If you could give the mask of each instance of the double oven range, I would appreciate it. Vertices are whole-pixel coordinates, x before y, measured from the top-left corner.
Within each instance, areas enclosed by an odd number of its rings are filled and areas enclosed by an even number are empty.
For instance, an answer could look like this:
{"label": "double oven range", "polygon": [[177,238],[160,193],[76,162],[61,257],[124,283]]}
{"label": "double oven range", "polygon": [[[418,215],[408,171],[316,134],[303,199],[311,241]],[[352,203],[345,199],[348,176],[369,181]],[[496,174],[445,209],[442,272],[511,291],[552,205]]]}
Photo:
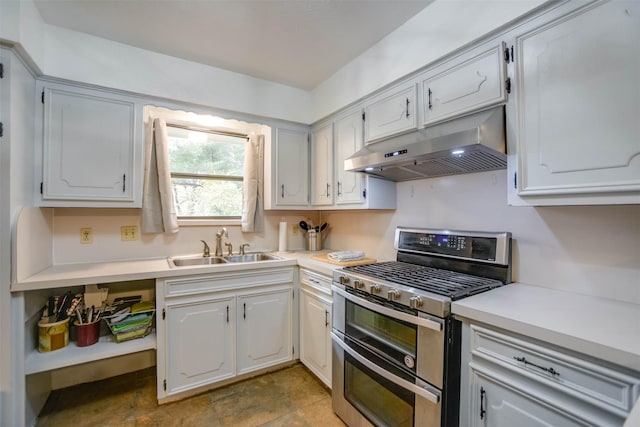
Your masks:
{"label": "double oven range", "polygon": [[333,409],[350,427],[365,426],[391,426],[450,427],[458,425],[460,385],[460,358],[461,324],[451,315],[450,306],[453,301],[509,283],[511,275],[511,233],[490,233],[397,227],[394,246],[397,251],[397,260],[342,268],[334,272],[332,287],[334,298],[332,340],[333,361],[332,380]]}

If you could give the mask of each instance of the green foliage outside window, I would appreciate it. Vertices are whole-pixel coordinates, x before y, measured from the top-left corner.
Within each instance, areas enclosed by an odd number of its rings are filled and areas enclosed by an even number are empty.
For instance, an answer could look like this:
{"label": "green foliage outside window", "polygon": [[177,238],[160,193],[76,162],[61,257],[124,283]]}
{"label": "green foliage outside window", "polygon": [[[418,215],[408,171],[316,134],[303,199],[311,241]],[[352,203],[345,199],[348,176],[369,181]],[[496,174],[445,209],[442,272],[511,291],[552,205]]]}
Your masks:
{"label": "green foliage outside window", "polygon": [[167,130],[169,138],[169,153],[173,192],[178,217],[240,217],[242,206],[242,182],[245,138],[179,128],[168,125]]}

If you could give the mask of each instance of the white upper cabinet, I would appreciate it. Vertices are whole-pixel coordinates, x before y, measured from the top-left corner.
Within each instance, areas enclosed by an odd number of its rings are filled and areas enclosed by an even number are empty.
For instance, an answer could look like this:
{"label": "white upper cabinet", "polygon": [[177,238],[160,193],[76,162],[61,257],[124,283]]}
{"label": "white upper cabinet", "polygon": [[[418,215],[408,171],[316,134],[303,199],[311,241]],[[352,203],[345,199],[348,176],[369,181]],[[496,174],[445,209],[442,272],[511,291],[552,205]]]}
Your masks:
{"label": "white upper cabinet", "polygon": [[517,101],[508,111],[509,150],[517,151],[517,158],[510,163],[510,203],[540,205],[585,204],[640,204],[640,3],[631,1],[594,2],[575,11],[559,9],[553,18],[535,21],[515,34],[515,86]]}
{"label": "white upper cabinet", "polygon": [[316,206],[323,205],[332,205],[334,196],[333,171],[333,128],[332,123],[328,123],[315,128],[311,131],[311,204]]}
{"label": "white upper cabinet", "polygon": [[48,83],[42,86],[44,112],[43,117],[43,151],[42,206],[131,207],[140,207],[142,191],[142,128],[141,107],[133,99],[104,91]]}
{"label": "white upper cabinet", "polygon": [[436,67],[428,72],[428,77],[422,81],[422,97],[423,125],[427,126],[438,122],[505,102],[507,98],[507,91],[505,87],[506,73],[506,62],[503,57],[504,48],[502,44],[483,46],[477,50]]}
{"label": "white upper cabinet", "polygon": [[307,130],[278,128],[275,131],[274,140],[270,147],[265,147],[265,209],[292,209],[307,208],[309,204],[309,135]]}
{"label": "white upper cabinet", "polygon": [[395,87],[365,101],[364,110],[364,139],[367,144],[383,138],[416,129],[418,124],[417,115],[418,110],[416,101],[416,97],[417,90],[414,82],[407,86]]}
{"label": "white upper cabinet", "polygon": [[365,175],[359,173],[344,171],[344,161],[353,154],[363,147],[363,126],[360,108],[343,117],[336,120],[335,126],[336,176],[336,204],[364,203],[365,199],[363,191],[364,187]]}

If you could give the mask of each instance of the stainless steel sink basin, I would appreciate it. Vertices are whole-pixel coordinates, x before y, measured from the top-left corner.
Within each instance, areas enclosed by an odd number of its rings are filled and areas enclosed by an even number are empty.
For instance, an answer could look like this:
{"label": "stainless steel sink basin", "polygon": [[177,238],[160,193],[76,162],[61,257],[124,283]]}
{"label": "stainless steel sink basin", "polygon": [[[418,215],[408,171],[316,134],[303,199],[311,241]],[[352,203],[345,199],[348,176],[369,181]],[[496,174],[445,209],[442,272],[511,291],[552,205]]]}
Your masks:
{"label": "stainless steel sink basin", "polygon": [[235,255],[225,256],[224,259],[229,262],[235,262],[233,263],[242,262],[252,262],[273,260],[277,260],[282,259],[268,254],[260,253],[249,253],[251,254]]}
{"label": "stainless steel sink basin", "polygon": [[170,262],[177,267],[190,266],[208,265],[219,264],[223,264],[227,262],[224,258],[216,257],[188,256],[190,257],[180,257],[170,258]]}

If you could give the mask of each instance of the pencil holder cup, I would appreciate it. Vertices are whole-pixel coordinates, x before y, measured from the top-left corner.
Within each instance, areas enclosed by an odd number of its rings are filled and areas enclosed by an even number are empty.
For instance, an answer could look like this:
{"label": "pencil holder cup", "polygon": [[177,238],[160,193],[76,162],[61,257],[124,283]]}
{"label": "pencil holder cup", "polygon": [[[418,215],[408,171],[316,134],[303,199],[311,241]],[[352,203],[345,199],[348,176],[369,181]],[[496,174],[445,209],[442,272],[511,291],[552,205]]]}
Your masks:
{"label": "pencil holder cup", "polygon": [[94,344],[98,341],[100,334],[100,319],[91,323],[87,323],[79,324],[76,320],[74,323],[76,330],[76,345],[80,347],[89,346]]}
{"label": "pencil holder cup", "polygon": [[68,345],[69,337],[69,318],[56,322],[49,322],[46,320],[42,320],[38,322],[38,327],[39,343],[38,350],[41,352],[48,352],[60,349]]}

